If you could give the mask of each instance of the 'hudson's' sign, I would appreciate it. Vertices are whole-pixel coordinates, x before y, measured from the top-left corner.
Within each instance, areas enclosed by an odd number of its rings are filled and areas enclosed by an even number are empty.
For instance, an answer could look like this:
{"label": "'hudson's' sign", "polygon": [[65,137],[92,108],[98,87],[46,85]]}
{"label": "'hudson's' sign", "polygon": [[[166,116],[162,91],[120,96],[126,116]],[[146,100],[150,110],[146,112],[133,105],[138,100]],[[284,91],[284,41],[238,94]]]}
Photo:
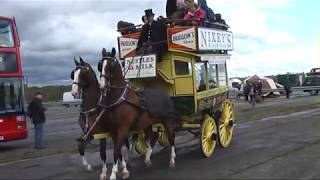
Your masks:
{"label": "'hudson's' sign", "polygon": [[198,28],[198,50],[233,50],[233,36],[232,32],[227,31],[223,31],[211,29],[203,28]]}
{"label": "'hudson's' sign", "polygon": [[196,50],[196,45],[195,32],[195,28],[191,28],[178,32],[172,35],[172,39],[171,39],[173,44],[176,44],[181,46],[184,47],[194,50]]}
{"label": "'hudson's' sign", "polygon": [[121,57],[119,58],[124,58],[130,53],[136,49],[138,43],[138,39],[130,38],[128,38],[120,37],[119,40],[120,53]]}

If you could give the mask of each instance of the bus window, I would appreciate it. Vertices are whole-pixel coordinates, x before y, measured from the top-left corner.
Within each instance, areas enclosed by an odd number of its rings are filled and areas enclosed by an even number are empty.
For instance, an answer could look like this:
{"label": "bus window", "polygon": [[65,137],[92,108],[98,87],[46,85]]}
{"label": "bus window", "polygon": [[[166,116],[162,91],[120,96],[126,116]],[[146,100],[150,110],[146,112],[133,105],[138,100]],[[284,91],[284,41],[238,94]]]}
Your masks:
{"label": "bus window", "polygon": [[209,72],[208,76],[209,84],[209,89],[212,89],[217,87],[217,65],[215,64],[209,64],[208,69],[209,67],[208,74]]}
{"label": "bus window", "polygon": [[196,63],[195,66],[196,78],[196,82],[197,92],[200,92],[206,90],[207,77],[206,74],[206,64],[204,63]]}
{"label": "bus window", "polygon": [[22,83],[21,79],[15,78],[4,78],[0,79],[0,113],[17,112],[22,112],[23,110],[23,102],[21,98],[22,96]]}
{"label": "bus window", "polygon": [[14,47],[13,31],[12,30],[10,23],[6,20],[0,20],[0,48],[3,47]]}
{"label": "bus window", "polygon": [[15,53],[1,52],[0,53],[0,72],[16,72],[18,71],[18,67],[17,60]]}
{"label": "bus window", "polygon": [[227,86],[226,73],[226,68],[225,64],[218,64],[218,76],[219,86]]}

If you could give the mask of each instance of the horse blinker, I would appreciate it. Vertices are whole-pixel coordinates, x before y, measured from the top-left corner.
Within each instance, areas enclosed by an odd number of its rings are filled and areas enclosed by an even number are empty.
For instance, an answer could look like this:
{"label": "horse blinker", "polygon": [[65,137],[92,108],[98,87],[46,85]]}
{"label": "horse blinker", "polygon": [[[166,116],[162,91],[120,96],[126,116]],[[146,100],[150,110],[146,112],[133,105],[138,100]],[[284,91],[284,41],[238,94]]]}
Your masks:
{"label": "horse blinker", "polygon": [[73,69],[70,75],[70,77],[73,81],[74,77],[74,71]]}

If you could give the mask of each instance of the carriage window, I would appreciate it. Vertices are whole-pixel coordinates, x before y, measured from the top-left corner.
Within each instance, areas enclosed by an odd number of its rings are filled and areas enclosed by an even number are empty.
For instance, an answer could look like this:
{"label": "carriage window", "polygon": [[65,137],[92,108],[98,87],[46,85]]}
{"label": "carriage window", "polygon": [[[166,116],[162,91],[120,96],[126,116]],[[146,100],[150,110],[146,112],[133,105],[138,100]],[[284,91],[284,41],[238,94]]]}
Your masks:
{"label": "carriage window", "polygon": [[217,65],[215,64],[209,64],[208,69],[209,67],[208,71],[209,75],[208,73],[209,86],[209,89],[212,89],[217,87]]}
{"label": "carriage window", "polygon": [[227,85],[226,76],[226,68],[225,64],[218,64],[218,74],[219,86],[225,86]]}
{"label": "carriage window", "polygon": [[174,60],[175,70],[175,74],[178,75],[190,75],[191,73],[191,63],[177,60]]}
{"label": "carriage window", "polygon": [[196,82],[197,92],[203,91],[206,90],[207,77],[206,76],[206,64],[204,63],[198,63],[195,65],[196,77]]}

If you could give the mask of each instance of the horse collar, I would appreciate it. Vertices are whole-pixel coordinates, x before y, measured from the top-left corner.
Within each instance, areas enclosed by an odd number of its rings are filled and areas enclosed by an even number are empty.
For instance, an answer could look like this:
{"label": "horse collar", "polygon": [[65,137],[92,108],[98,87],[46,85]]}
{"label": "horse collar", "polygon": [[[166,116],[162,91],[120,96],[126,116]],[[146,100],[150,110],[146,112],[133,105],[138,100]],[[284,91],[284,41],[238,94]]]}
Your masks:
{"label": "horse collar", "polygon": [[120,104],[125,101],[126,101],[126,96],[128,92],[129,85],[127,84],[124,88],[122,95],[120,96],[116,102],[112,104],[107,106],[102,104],[99,102],[99,105],[106,109],[109,109],[114,107]]}

